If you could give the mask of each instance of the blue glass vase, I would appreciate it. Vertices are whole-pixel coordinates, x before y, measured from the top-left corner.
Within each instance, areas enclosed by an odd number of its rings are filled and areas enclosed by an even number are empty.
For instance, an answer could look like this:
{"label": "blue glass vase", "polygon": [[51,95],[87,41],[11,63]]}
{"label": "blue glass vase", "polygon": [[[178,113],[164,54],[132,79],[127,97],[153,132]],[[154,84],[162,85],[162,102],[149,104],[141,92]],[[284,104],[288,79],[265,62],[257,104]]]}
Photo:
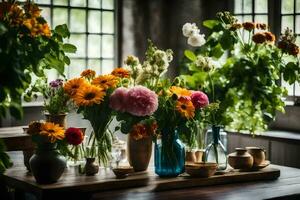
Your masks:
{"label": "blue glass vase", "polygon": [[227,167],[227,159],[226,152],[225,148],[220,139],[220,130],[221,128],[222,127],[213,125],[212,128],[213,139],[211,143],[207,146],[205,153],[205,161],[208,162],[213,162],[218,164],[218,170],[225,170]]}
{"label": "blue glass vase", "polygon": [[179,139],[177,130],[167,129],[163,129],[162,134],[161,140],[157,140],[155,143],[155,173],[161,177],[175,177],[184,172],[185,160],[185,148],[183,144]]}

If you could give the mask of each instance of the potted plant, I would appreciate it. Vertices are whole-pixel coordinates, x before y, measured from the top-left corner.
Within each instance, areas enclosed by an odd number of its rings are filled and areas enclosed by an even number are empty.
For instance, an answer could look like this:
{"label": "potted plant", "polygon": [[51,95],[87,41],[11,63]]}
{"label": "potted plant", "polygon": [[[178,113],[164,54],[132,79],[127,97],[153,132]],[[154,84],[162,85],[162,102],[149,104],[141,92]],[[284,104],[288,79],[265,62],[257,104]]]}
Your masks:
{"label": "potted plant", "polygon": [[[21,119],[23,115],[23,110],[21,104],[22,94],[26,100],[29,100],[31,93],[24,94],[30,85],[32,81],[31,75],[33,74],[39,77],[45,77],[44,69],[55,69],[61,74],[63,74],[65,64],[70,64],[70,60],[64,52],[75,53],[76,47],[70,44],[64,43],[63,39],[68,38],[70,34],[66,25],[59,25],[54,30],[50,30],[49,26],[45,19],[41,16],[41,9],[35,4],[31,2],[27,2],[22,6],[16,1],[9,0],[0,2],[0,57],[1,61],[0,66],[2,77],[0,83],[0,91],[1,95],[0,100],[0,118],[5,117],[7,112],[17,119]],[[4,163],[0,168],[8,165]]]}

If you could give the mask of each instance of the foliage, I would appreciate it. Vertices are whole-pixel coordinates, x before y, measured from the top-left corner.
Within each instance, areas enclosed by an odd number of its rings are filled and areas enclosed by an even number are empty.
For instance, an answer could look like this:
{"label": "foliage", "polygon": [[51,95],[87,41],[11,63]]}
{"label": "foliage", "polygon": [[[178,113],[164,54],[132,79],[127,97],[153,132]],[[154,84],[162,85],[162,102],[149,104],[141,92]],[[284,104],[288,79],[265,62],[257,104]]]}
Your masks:
{"label": "foliage", "polygon": [[[284,112],[284,102],[283,98],[287,95],[287,90],[278,84],[281,77],[291,84],[300,80],[300,71],[298,54],[300,50],[295,43],[295,38],[289,30],[285,34],[281,36],[276,46],[275,43],[275,36],[271,33],[267,31],[267,25],[262,23],[246,22],[241,24],[228,12],[223,13],[218,13],[216,20],[208,20],[203,22],[204,26],[209,29],[209,34],[204,45],[192,51],[186,50],[183,62],[183,77],[190,88],[196,89],[200,88],[204,90],[215,103],[219,102],[219,109],[215,116],[218,118],[217,123],[239,131],[246,130],[253,132],[267,128],[267,123],[274,119],[277,111]],[[199,56],[212,60],[214,66],[212,71],[206,71],[203,65],[198,65]]]}
{"label": "foliage", "polygon": [[5,152],[5,146],[2,140],[0,140],[0,174],[2,174],[5,170],[13,165],[9,158],[9,157]]}
{"label": "foliage", "polygon": [[[2,1],[0,4],[0,69],[1,76],[0,83],[0,119],[6,116],[8,112],[15,118],[20,119],[24,116],[21,104],[22,96],[31,83],[33,74],[38,77],[45,77],[45,69],[56,69],[62,76],[65,64],[70,64],[70,60],[65,53],[73,53],[77,50],[73,45],[64,43],[63,39],[67,38],[71,35],[66,25],[60,25],[51,31],[46,21],[41,15],[41,11],[38,6],[29,2],[25,3],[22,8],[17,2],[12,0],[8,1]],[[10,165],[6,156],[3,152],[3,148],[0,149],[2,166],[6,167]],[[31,94],[29,93],[23,97],[28,100]]]}

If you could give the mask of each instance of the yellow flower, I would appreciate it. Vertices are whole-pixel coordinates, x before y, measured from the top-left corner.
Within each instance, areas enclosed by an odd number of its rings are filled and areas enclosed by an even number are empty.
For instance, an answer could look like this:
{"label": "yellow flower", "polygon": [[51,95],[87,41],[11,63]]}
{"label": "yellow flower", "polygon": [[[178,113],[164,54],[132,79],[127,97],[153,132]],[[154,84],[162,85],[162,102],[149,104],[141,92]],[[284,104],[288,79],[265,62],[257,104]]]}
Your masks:
{"label": "yellow flower", "polygon": [[101,75],[95,78],[92,82],[92,84],[100,87],[106,90],[106,89],[111,88],[115,88],[117,86],[118,82],[119,82],[118,77],[108,74],[110,75]]}
{"label": "yellow flower", "polygon": [[186,118],[189,119],[193,118],[195,115],[195,108],[192,102],[192,101],[187,98],[182,97],[178,99],[176,103],[176,109],[181,115],[181,116]]}
{"label": "yellow flower", "polygon": [[170,92],[173,94],[175,94],[179,97],[178,98],[185,96],[187,97],[191,96],[192,92],[191,91],[184,88],[182,88],[177,86],[173,86],[170,88]]}
{"label": "yellow flower", "polygon": [[88,84],[83,78],[75,78],[73,79],[72,79],[68,81],[64,84],[64,90],[68,95],[72,96],[76,95],[77,91],[80,87],[83,87]]}
{"label": "yellow flower", "polygon": [[105,93],[102,88],[92,85],[87,85],[85,86],[80,88],[77,92],[75,96],[73,97],[75,102],[78,106],[90,106],[95,104],[99,104],[102,102],[105,95]]}
{"label": "yellow flower", "polygon": [[117,77],[122,78],[129,78],[130,74],[129,71],[123,68],[117,68],[113,70],[111,74]]}
{"label": "yellow flower", "polygon": [[24,6],[24,7],[26,14],[28,14],[32,17],[36,18],[41,16],[41,10],[38,6],[38,5],[30,3],[26,3]]}
{"label": "yellow flower", "polygon": [[89,79],[93,79],[95,77],[96,73],[95,71],[90,69],[88,69],[84,70],[81,74],[80,73],[81,77]]}
{"label": "yellow flower", "polygon": [[65,136],[64,133],[64,129],[58,125],[50,122],[47,122],[41,125],[41,130],[40,135],[45,136],[48,138],[51,143],[57,142],[55,141],[57,140],[63,140]]}

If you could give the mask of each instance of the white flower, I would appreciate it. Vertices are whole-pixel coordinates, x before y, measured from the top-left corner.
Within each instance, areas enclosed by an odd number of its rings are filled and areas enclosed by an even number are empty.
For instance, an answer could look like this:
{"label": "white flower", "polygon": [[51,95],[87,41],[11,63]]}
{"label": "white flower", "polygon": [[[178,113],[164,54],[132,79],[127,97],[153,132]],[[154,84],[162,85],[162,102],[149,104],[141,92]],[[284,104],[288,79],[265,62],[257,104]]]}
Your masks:
{"label": "white flower", "polygon": [[198,67],[202,67],[206,65],[207,64],[206,61],[205,57],[201,56],[203,55],[198,55],[196,60],[195,61],[196,66]]}
{"label": "white flower", "polygon": [[184,36],[187,37],[191,37],[192,35],[196,35],[200,33],[200,31],[198,27],[197,27],[195,23],[187,23],[183,25],[182,30]]}
{"label": "white flower", "polygon": [[205,39],[205,35],[203,34],[195,34],[197,35],[193,35],[189,37],[187,43],[192,46],[195,47],[199,47],[203,45],[206,41]]}

